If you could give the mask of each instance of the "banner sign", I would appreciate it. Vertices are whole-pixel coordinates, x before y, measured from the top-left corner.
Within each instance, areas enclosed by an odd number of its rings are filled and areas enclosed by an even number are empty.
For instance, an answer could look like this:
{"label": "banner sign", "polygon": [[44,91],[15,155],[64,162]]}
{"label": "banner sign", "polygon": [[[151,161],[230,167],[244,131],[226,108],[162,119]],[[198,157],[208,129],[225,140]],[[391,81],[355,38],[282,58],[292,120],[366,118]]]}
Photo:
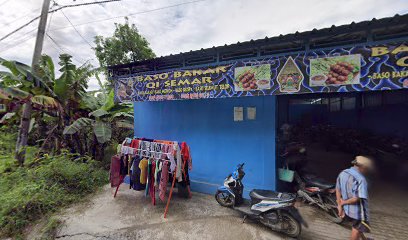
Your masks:
{"label": "banner sign", "polygon": [[152,101],[234,97],[292,94],[365,91],[408,89],[408,45],[404,43],[373,46],[359,46],[348,48],[338,48],[330,50],[311,51],[293,55],[238,61],[222,65],[191,69],[183,69],[122,77],[115,78],[115,99],[122,102],[137,101]]}

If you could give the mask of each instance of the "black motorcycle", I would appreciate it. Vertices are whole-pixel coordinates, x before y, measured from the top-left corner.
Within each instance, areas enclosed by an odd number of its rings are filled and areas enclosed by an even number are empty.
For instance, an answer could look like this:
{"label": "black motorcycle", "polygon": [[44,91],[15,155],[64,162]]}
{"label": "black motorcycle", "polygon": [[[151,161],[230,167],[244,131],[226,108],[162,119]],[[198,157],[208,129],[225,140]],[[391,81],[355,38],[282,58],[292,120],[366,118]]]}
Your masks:
{"label": "black motorcycle", "polygon": [[338,224],[342,223],[343,219],[338,214],[337,203],[335,193],[335,185],[317,177],[311,174],[304,174],[295,172],[294,180],[296,185],[298,197],[302,198],[303,201],[316,206],[325,211],[327,218],[331,221]]}
{"label": "black motorcycle", "polygon": [[287,166],[294,171],[294,175],[293,184],[298,197],[302,199],[305,202],[316,206],[325,211],[326,215],[330,221],[340,224],[344,220],[338,214],[337,203],[335,193],[335,184],[327,181],[305,171],[305,168],[307,164],[307,155],[305,146],[301,143],[290,143],[284,152],[281,157],[285,159]]}

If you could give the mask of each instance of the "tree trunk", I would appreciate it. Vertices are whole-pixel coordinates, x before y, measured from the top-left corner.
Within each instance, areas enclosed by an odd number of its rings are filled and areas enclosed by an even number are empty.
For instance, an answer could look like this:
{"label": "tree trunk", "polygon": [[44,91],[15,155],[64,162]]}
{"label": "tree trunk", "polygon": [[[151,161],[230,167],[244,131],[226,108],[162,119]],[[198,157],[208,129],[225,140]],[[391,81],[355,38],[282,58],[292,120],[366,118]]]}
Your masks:
{"label": "tree trunk", "polygon": [[29,129],[32,110],[32,106],[30,101],[23,104],[23,111],[20,124],[18,136],[16,146],[16,151],[15,158],[18,162],[19,165],[22,166],[24,165],[26,148],[28,139],[28,135]]}
{"label": "tree trunk", "polygon": [[92,155],[93,159],[97,160],[96,159],[98,143],[97,139],[94,133],[93,135],[93,142],[92,151]]}
{"label": "tree trunk", "polygon": [[82,149],[81,138],[80,139],[80,134],[76,133],[73,136],[73,141],[76,146],[77,150],[77,153],[81,154],[79,155],[84,155],[84,153]]}

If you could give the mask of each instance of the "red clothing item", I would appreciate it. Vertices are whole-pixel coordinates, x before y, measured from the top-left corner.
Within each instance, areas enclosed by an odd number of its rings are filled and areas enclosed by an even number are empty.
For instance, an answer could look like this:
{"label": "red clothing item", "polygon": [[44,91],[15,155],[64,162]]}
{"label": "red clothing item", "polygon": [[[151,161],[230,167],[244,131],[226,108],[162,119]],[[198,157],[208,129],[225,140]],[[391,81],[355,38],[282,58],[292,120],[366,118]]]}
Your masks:
{"label": "red clothing item", "polygon": [[139,148],[139,140],[135,139],[134,138],[131,142],[130,147],[137,149]]}
{"label": "red clothing item", "polygon": [[183,158],[183,161],[188,161],[188,168],[191,172],[192,168],[192,159],[190,153],[190,149],[186,142],[182,142],[181,145],[181,154]]}
{"label": "red clothing item", "polygon": [[165,161],[163,164],[162,168],[160,181],[159,188],[159,198],[164,202],[165,202],[165,198],[167,187],[167,186],[169,179],[169,162]]}
{"label": "red clothing item", "polygon": [[119,155],[115,155],[111,157],[110,175],[110,179],[111,187],[116,187],[121,184],[120,170],[121,168],[121,160]]}
{"label": "red clothing item", "polygon": [[155,205],[156,204],[155,193],[155,175],[156,162],[154,160],[151,165],[151,169],[149,179],[149,194],[151,198],[153,205]]}

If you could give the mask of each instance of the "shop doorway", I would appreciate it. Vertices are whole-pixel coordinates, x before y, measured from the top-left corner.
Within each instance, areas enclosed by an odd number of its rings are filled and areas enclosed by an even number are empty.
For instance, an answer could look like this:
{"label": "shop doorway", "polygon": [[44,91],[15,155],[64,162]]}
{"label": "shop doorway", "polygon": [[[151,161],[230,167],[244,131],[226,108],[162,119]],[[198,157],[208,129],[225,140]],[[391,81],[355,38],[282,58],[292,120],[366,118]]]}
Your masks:
{"label": "shop doorway", "polygon": [[[398,91],[390,91],[355,93],[333,93],[302,95],[287,95],[278,97],[278,129],[281,139],[286,128],[290,127],[290,133],[285,142],[298,142],[304,144],[307,151],[307,170],[328,181],[334,182],[339,172],[348,167],[356,155],[366,155],[374,158],[379,171],[377,177],[384,182],[404,187],[408,179],[408,129],[407,125],[408,113],[408,90],[400,90]],[[280,159],[277,164],[283,164],[284,159]],[[282,150],[282,146],[278,146],[278,149]],[[282,140],[277,143],[282,145]]]}
{"label": "shop doorway", "polygon": [[[391,233],[397,232],[398,223],[408,218],[408,213],[406,209],[406,199],[408,199],[408,141],[408,129],[407,125],[408,113],[408,90],[401,90],[397,91],[390,91],[359,93],[339,93],[287,96],[278,96],[277,112],[279,138],[282,138],[282,129],[287,129],[286,125],[290,126],[290,133],[286,143],[299,142],[305,146],[306,152],[304,171],[316,176],[334,185],[339,172],[351,166],[351,162],[356,155],[367,155],[374,158],[377,168],[377,173],[369,179],[370,211],[373,229],[381,229],[387,221],[386,232]],[[293,191],[296,186],[292,183],[286,183],[277,179],[279,191]],[[282,167],[286,159],[278,156],[277,166]],[[277,146],[278,152],[282,150],[283,141],[279,140]]]}

